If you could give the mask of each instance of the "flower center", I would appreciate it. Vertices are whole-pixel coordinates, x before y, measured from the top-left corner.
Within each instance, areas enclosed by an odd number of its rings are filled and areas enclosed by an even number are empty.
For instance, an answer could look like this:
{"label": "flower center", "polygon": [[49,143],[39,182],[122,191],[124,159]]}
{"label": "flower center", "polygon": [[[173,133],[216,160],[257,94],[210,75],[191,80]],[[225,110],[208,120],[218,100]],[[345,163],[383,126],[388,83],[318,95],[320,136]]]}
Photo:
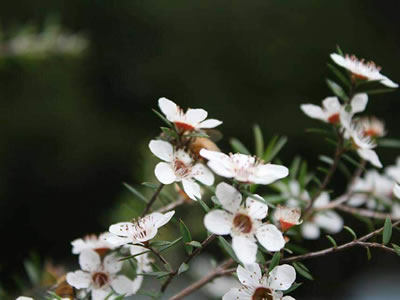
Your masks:
{"label": "flower center", "polygon": [[250,232],[252,228],[252,221],[250,217],[244,214],[240,214],[240,213],[234,217],[233,224],[237,230],[238,229],[241,233],[245,233],[246,234]]}
{"label": "flower center", "polygon": [[252,300],[274,300],[272,292],[272,290],[264,287],[260,287],[256,289],[252,296]]}
{"label": "flower center", "polygon": [[104,256],[110,249],[106,247],[100,247],[102,248],[97,248],[93,250],[98,253],[100,256]]}
{"label": "flower center", "polygon": [[176,175],[182,178],[187,177],[191,172],[191,171],[190,167],[185,164],[185,163],[178,159],[175,159],[174,162],[174,171]]}
{"label": "flower center", "polygon": [[101,272],[97,272],[92,275],[92,280],[95,286],[98,287],[103,287],[105,285],[109,282],[109,278],[108,274]]}
{"label": "flower center", "polygon": [[364,135],[372,137],[375,137],[379,135],[379,133],[375,130],[371,128],[371,129],[366,130],[364,131]]}
{"label": "flower center", "polygon": [[182,122],[176,122],[178,121],[174,122],[174,123],[178,130],[183,131],[190,131],[195,129],[192,125]]}
{"label": "flower center", "polygon": [[150,230],[152,225],[154,228],[154,224],[152,221],[151,216],[146,216],[146,217],[139,219],[135,222],[134,221],[132,222],[134,226],[133,237],[134,240],[142,240],[146,239],[146,238],[151,230]]}
{"label": "flower center", "polygon": [[340,119],[339,117],[339,113],[338,113],[331,115],[328,119],[328,121],[329,123],[334,124],[338,123]]}

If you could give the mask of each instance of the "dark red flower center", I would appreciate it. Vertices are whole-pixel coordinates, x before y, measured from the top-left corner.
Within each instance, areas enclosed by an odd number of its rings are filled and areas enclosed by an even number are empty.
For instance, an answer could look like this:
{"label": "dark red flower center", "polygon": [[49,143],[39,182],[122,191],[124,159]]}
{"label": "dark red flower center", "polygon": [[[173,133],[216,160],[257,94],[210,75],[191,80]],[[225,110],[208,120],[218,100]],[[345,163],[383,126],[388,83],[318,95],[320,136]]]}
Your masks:
{"label": "dark red flower center", "polygon": [[185,131],[190,131],[196,129],[191,125],[186,123],[180,122],[174,122],[174,123],[178,130]]}
{"label": "dark red flower center", "polygon": [[260,287],[256,289],[252,297],[252,300],[273,300],[273,294],[272,290],[264,287]]}
{"label": "dark red flower center", "polygon": [[240,232],[244,233],[248,233],[251,231],[252,227],[252,222],[250,217],[244,214],[240,214],[239,212],[234,218],[233,223],[235,227],[235,228],[239,229]]}
{"label": "dark red flower center", "polygon": [[109,278],[108,274],[101,272],[97,272],[92,275],[92,280],[95,286],[99,287],[103,287],[105,285],[109,282]]}
{"label": "dark red flower center", "polygon": [[340,119],[339,114],[340,113],[337,113],[332,115],[328,118],[328,122],[332,124],[334,124],[338,123]]}

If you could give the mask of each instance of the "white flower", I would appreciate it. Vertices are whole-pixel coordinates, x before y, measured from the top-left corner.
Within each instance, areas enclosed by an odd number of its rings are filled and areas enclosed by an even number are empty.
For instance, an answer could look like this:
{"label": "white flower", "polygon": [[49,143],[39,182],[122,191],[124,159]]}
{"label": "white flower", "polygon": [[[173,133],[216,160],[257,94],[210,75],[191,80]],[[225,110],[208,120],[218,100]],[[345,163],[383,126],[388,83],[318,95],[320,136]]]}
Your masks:
{"label": "white flower", "polygon": [[381,137],[385,136],[386,134],[384,122],[374,117],[364,117],[360,119],[359,118],[358,123],[361,127],[364,133],[364,135],[372,137],[372,138]]}
{"label": "white flower", "polygon": [[288,175],[289,171],[286,167],[269,163],[265,164],[257,159],[256,157],[242,154],[233,154],[227,155],[223,153],[219,152],[202,149],[199,154],[208,160],[207,165],[218,175],[228,178],[233,178],[241,182],[261,184],[269,184]]}
{"label": "white flower", "polygon": [[[301,231],[304,238],[309,239],[318,239],[320,235],[320,229],[324,230],[331,234],[337,233],[341,231],[343,227],[343,219],[337,213],[332,210],[323,210],[325,211],[320,211],[314,214],[310,220],[304,222],[301,227]],[[316,199],[313,205],[314,208],[320,208],[325,206],[329,204],[330,200],[329,194],[326,192],[322,192],[320,196]]]}
{"label": "white flower", "polygon": [[[20,296],[15,300],[34,300],[34,298],[24,296]],[[60,298],[63,300],[69,300],[69,298]],[[52,298],[52,300],[56,300],[59,298]]]}
{"label": "white flower", "polygon": [[391,178],[396,181],[400,182],[400,158],[399,156],[396,160],[396,164],[394,165],[389,166],[385,169],[385,173]]}
{"label": "white flower", "polygon": [[[138,276],[135,280],[131,280],[123,275],[116,275],[121,270],[123,262],[118,260],[118,258],[113,254],[107,255],[102,262],[100,255],[92,250],[83,250],[79,256],[79,263],[82,270],[68,273],[66,278],[68,283],[69,284],[77,289],[86,289],[91,292],[92,298],[94,300],[104,300],[114,290],[117,294],[129,296],[137,292],[141,285],[143,279],[142,276]],[[110,297],[109,299],[114,299],[114,297]]]}
{"label": "white flower", "polygon": [[[340,121],[340,113],[344,108],[339,101],[338,97],[326,97],[322,102],[322,107],[316,105],[310,104],[303,104],[300,106],[303,112],[308,116],[315,119],[318,119],[324,122],[334,124],[338,124]],[[353,116],[353,114],[361,112],[365,110],[368,101],[368,97],[366,93],[355,94],[350,103],[350,112]]]}
{"label": "white flower", "polygon": [[158,229],[168,223],[176,211],[170,211],[164,214],[155,212],[137,220],[132,222],[123,222],[111,225],[109,229],[113,236],[108,238],[108,241],[114,244],[122,245],[127,243],[140,244],[144,243],[152,239],[157,235]]}
{"label": "white flower", "polygon": [[75,240],[71,242],[72,247],[73,245],[72,253],[74,254],[78,254],[82,252],[84,250],[90,249],[95,251],[101,255],[102,255],[111,250],[115,249],[118,245],[113,244],[106,240],[110,237],[111,233],[107,232],[106,232],[104,233],[103,233],[98,236],[93,234],[91,235],[87,235],[83,238],[80,238]]}
{"label": "white flower", "polygon": [[214,119],[210,119],[206,120],[208,114],[206,110],[200,109],[189,109],[185,112],[178,106],[172,101],[166,98],[159,98],[158,103],[160,108],[163,113],[169,121],[174,123],[177,128],[184,131],[189,130],[194,130],[212,128],[219,126],[222,122],[218,120]]}
{"label": "white flower", "polygon": [[301,191],[301,187],[299,182],[295,180],[290,180],[288,183],[284,182],[279,182],[274,185],[280,190],[281,194],[284,198],[287,198],[286,204],[288,207],[297,208],[307,203],[310,199],[309,193],[305,190]]}
{"label": "white flower", "polygon": [[149,143],[149,147],[152,153],[159,158],[164,161],[157,164],[155,170],[155,175],[160,182],[164,184],[170,184],[174,182],[182,182],[183,188],[185,192],[191,199],[196,200],[201,198],[201,192],[200,185],[194,180],[197,180],[206,185],[212,185],[214,182],[214,176],[210,170],[207,167],[200,163],[195,163],[188,153],[181,149],[175,150],[171,144],[167,142],[159,140],[153,140]]}
{"label": "white flower", "polygon": [[400,199],[400,185],[398,184],[396,184],[393,188],[393,193],[396,198]]}
{"label": "white flower", "polygon": [[352,73],[355,78],[363,80],[372,81],[380,81],[380,83],[391,88],[397,88],[398,84],[393,82],[389,78],[385,76],[380,73],[381,68],[377,66],[374,62],[370,61],[371,62],[366,62],[362,59],[361,61],[356,57],[354,55],[350,56],[346,54],[345,57],[335,53],[332,53],[330,56],[333,61],[340,66],[348,70]]}
{"label": "white flower", "polygon": [[[273,224],[263,224],[262,221],[267,215],[268,211],[268,205],[249,197],[246,200],[245,205],[241,205],[242,195],[233,187],[225,183],[219,183],[216,189],[216,196],[222,205],[223,209],[218,209],[208,212],[204,219],[204,224],[208,231],[218,235],[226,235],[230,234],[232,237],[232,246],[235,253],[239,260],[246,264],[254,263],[256,259],[257,248],[256,238],[261,245],[269,251],[278,251],[284,247],[285,243],[282,233]],[[259,196],[254,194],[254,197],[258,197],[262,201],[263,199]]]}
{"label": "white flower", "polygon": [[282,292],[290,288],[296,278],[296,273],[294,268],[290,265],[285,264],[274,268],[269,274],[269,276],[266,275],[262,276],[260,268],[258,264],[250,264],[243,268],[240,264],[237,268],[237,274],[239,279],[243,286],[239,288],[233,288],[223,296],[222,300],[294,300],[294,298],[287,296],[283,296]]}
{"label": "white flower", "polygon": [[385,207],[383,205],[378,203],[376,199],[378,198],[385,203],[389,204],[392,195],[392,191],[394,186],[394,181],[384,175],[379,174],[376,170],[370,170],[365,173],[364,178],[358,178],[354,183],[351,188],[351,189],[355,194],[349,199],[348,204],[352,206],[360,206],[364,204],[370,209],[374,209],[378,208],[381,209]]}
{"label": "white flower", "polygon": [[274,213],[274,220],[278,221],[280,225],[281,230],[285,232],[294,226],[303,223],[300,221],[301,213],[300,209],[293,208],[281,206],[279,205],[276,209]]}
{"label": "white flower", "polygon": [[[152,265],[151,267],[152,260],[149,256],[148,253],[144,253],[142,252],[145,252],[147,249],[137,245],[129,245],[129,250],[131,255],[136,255],[135,257],[137,264],[138,269],[137,272],[139,273],[143,272],[144,273],[152,272]],[[141,255],[137,255],[137,254],[142,253]]]}

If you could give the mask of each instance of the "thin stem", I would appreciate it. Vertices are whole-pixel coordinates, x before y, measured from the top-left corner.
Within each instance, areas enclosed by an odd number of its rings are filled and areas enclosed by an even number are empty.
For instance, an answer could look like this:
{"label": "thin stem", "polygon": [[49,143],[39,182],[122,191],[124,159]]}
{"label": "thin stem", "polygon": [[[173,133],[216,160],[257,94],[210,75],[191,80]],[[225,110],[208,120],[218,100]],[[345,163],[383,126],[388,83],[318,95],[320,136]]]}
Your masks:
{"label": "thin stem", "polygon": [[392,217],[390,213],[383,213],[370,210],[369,209],[357,208],[344,205],[337,205],[335,208],[342,211],[352,214],[354,214],[370,218],[379,219],[385,220],[388,216],[392,218],[393,219],[400,219],[393,216]]}
{"label": "thin stem", "polygon": [[171,265],[169,263],[157,250],[150,246],[145,247],[148,248],[166,267],[168,271],[171,271],[172,269]]}
{"label": "thin stem", "polygon": [[[217,237],[215,236],[217,235],[213,234],[209,236],[201,243],[201,247],[197,248],[188,256],[186,258],[181,265],[184,263],[187,264],[196,256],[210,243]],[[161,289],[162,292],[164,292],[172,280],[177,274],[179,270],[179,266],[175,271],[171,272],[169,276],[162,286]]]}
{"label": "thin stem", "polygon": [[150,200],[147,204],[141,216],[142,217],[143,217],[150,211],[151,207],[154,203],[159,195],[161,191],[164,186],[161,182],[159,186],[153,195]]}
{"label": "thin stem", "polygon": [[185,199],[182,197],[179,198],[179,199],[173,202],[172,202],[165,206],[158,209],[157,212],[164,213],[173,209],[179,206],[184,204],[185,203]]}

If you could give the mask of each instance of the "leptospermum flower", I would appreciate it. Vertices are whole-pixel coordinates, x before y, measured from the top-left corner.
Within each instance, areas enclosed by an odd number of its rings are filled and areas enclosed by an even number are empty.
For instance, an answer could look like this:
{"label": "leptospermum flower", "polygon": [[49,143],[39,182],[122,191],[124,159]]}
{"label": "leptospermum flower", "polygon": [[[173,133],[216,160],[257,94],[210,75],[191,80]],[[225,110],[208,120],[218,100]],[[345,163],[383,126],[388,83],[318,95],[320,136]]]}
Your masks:
{"label": "leptospermum flower", "polygon": [[[301,227],[301,232],[304,238],[312,240],[319,238],[321,229],[322,229],[331,234],[335,234],[341,231],[343,227],[343,220],[339,214],[332,210],[323,210],[315,213],[310,220],[304,222]],[[329,194],[326,192],[322,192],[320,196],[317,198],[313,204],[313,207],[317,209],[324,207],[329,204],[330,200]]]}
{"label": "leptospermum flower", "polygon": [[164,214],[156,212],[150,214],[138,219],[131,222],[121,222],[110,226],[109,231],[114,235],[108,238],[108,240],[111,243],[119,245],[124,245],[129,243],[136,244],[142,244],[154,238],[158,234],[158,229],[168,223],[176,211],[170,211]]}
{"label": "leptospermum flower", "polygon": [[286,167],[269,163],[265,164],[256,157],[238,153],[229,155],[219,152],[202,149],[199,154],[208,160],[207,165],[211,169],[217,174],[223,177],[232,178],[245,183],[269,184],[288,175],[289,171]]}
{"label": "leptospermum flower", "polygon": [[157,101],[162,112],[171,123],[172,121],[179,130],[188,131],[194,130],[214,128],[222,124],[222,121],[214,119],[210,119],[206,120],[208,113],[203,109],[189,109],[185,112],[177,105],[172,101],[166,98],[161,98]]}
{"label": "leptospermum flower", "polygon": [[261,200],[259,201],[248,196],[245,205],[241,205],[242,199],[242,194],[230,185],[225,183],[219,183],[216,188],[216,196],[221,203],[223,209],[218,209],[208,212],[204,219],[204,224],[208,231],[218,235],[226,235],[230,234],[232,238],[232,246],[235,253],[239,260],[246,264],[254,263],[256,259],[257,248],[256,238],[261,245],[269,251],[278,251],[284,247],[285,243],[282,233],[278,230],[276,226],[271,224],[263,224],[262,221],[267,215],[268,211],[268,206],[260,201],[264,201],[259,195],[253,195]]}
{"label": "leptospermum flower", "polygon": [[72,253],[74,254],[78,254],[80,253],[84,250],[90,249],[95,251],[101,255],[102,255],[111,250],[112,250],[119,246],[111,243],[107,240],[111,235],[111,233],[107,232],[106,232],[99,235],[98,236],[94,234],[88,235],[83,238],[80,238],[75,240],[71,242],[72,247],[73,245]]}
{"label": "leptospermum flower", "polygon": [[[129,250],[131,255],[136,255],[135,258],[137,262],[137,269],[138,267],[137,273],[148,273],[152,271],[152,268],[151,263],[154,261],[149,257],[148,253],[144,253],[142,252],[146,251],[146,248],[136,245],[129,245]],[[142,253],[144,254],[139,255],[137,255],[141,253]]]}
{"label": "leptospermum flower", "polygon": [[399,156],[396,160],[396,164],[395,165],[391,165],[385,168],[385,174],[394,180],[398,182],[400,182],[400,158]]}
{"label": "leptospermum flower", "polygon": [[280,190],[281,194],[282,197],[286,199],[286,204],[288,207],[297,208],[305,204],[309,201],[310,201],[310,197],[308,191],[304,189],[302,191],[300,184],[297,180],[288,180],[290,181],[286,182],[281,181],[276,183],[275,186]]}
{"label": "leptospermum flower", "polygon": [[237,268],[237,273],[239,280],[243,286],[239,288],[233,288],[223,296],[222,300],[296,300],[290,296],[283,296],[283,291],[288,290],[296,279],[296,273],[294,268],[290,265],[285,264],[283,265],[277,266],[267,275],[262,276],[261,270],[258,264],[250,264],[243,268],[240,264]]}
{"label": "leptospermum flower", "polygon": [[397,182],[396,184],[393,188],[393,193],[396,198],[400,199],[400,186]]}
{"label": "leptospermum flower", "polygon": [[114,295],[107,298],[113,291],[120,295],[128,296],[136,293],[140,287],[143,279],[142,276],[138,276],[134,281],[123,275],[116,275],[121,270],[123,262],[118,260],[115,254],[106,255],[103,262],[99,254],[92,250],[83,250],[79,256],[79,263],[82,270],[68,273],[66,279],[69,284],[77,289],[85,289],[91,292],[92,300],[116,299],[114,298],[118,297]]}
{"label": "leptospermum flower", "polygon": [[201,192],[200,185],[194,180],[197,180],[204,184],[209,186],[214,183],[214,176],[210,170],[206,166],[201,163],[195,163],[188,153],[181,149],[175,150],[171,144],[165,141],[157,140],[153,140],[149,143],[149,147],[152,153],[159,158],[164,161],[157,164],[155,170],[155,175],[160,182],[164,184],[170,184],[174,182],[182,182],[183,188],[185,192],[191,199],[196,200],[201,198]]}
{"label": "leptospermum flower", "polygon": [[360,80],[373,81],[378,81],[382,84],[388,87],[393,88],[397,88],[398,84],[393,82],[389,78],[385,76],[380,73],[381,68],[374,63],[373,61],[365,62],[364,59],[359,60],[356,56],[346,54],[344,57],[333,52],[330,56],[333,61],[338,65],[348,70],[352,73],[353,77]]}
{"label": "leptospermum flower", "polygon": [[375,117],[363,117],[358,120],[358,123],[361,127],[364,133],[364,135],[368,136],[372,138],[377,138],[385,136],[386,134],[384,122],[380,120]]}
{"label": "leptospermum flower", "polygon": [[278,222],[279,222],[281,230],[284,232],[288,230],[292,227],[298,225],[302,223],[302,221],[300,221],[301,213],[300,209],[288,207],[281,206],[279,205],[276,209],[274,213],[274,220]]}
{"label": "leptospermum flower", "polygon": [[[317,119],[327,123],[336,124],[340,123],[340,113],[344,108],[337,97],[326,97],[322,102],[322,107],[312,104],[303,104],[300,106],[302,111],[308,116],[314,119]],[[368,97],[366,93],[355,94],[350,103],[350,111],[351,115],[364,111],[368,102]]]}

